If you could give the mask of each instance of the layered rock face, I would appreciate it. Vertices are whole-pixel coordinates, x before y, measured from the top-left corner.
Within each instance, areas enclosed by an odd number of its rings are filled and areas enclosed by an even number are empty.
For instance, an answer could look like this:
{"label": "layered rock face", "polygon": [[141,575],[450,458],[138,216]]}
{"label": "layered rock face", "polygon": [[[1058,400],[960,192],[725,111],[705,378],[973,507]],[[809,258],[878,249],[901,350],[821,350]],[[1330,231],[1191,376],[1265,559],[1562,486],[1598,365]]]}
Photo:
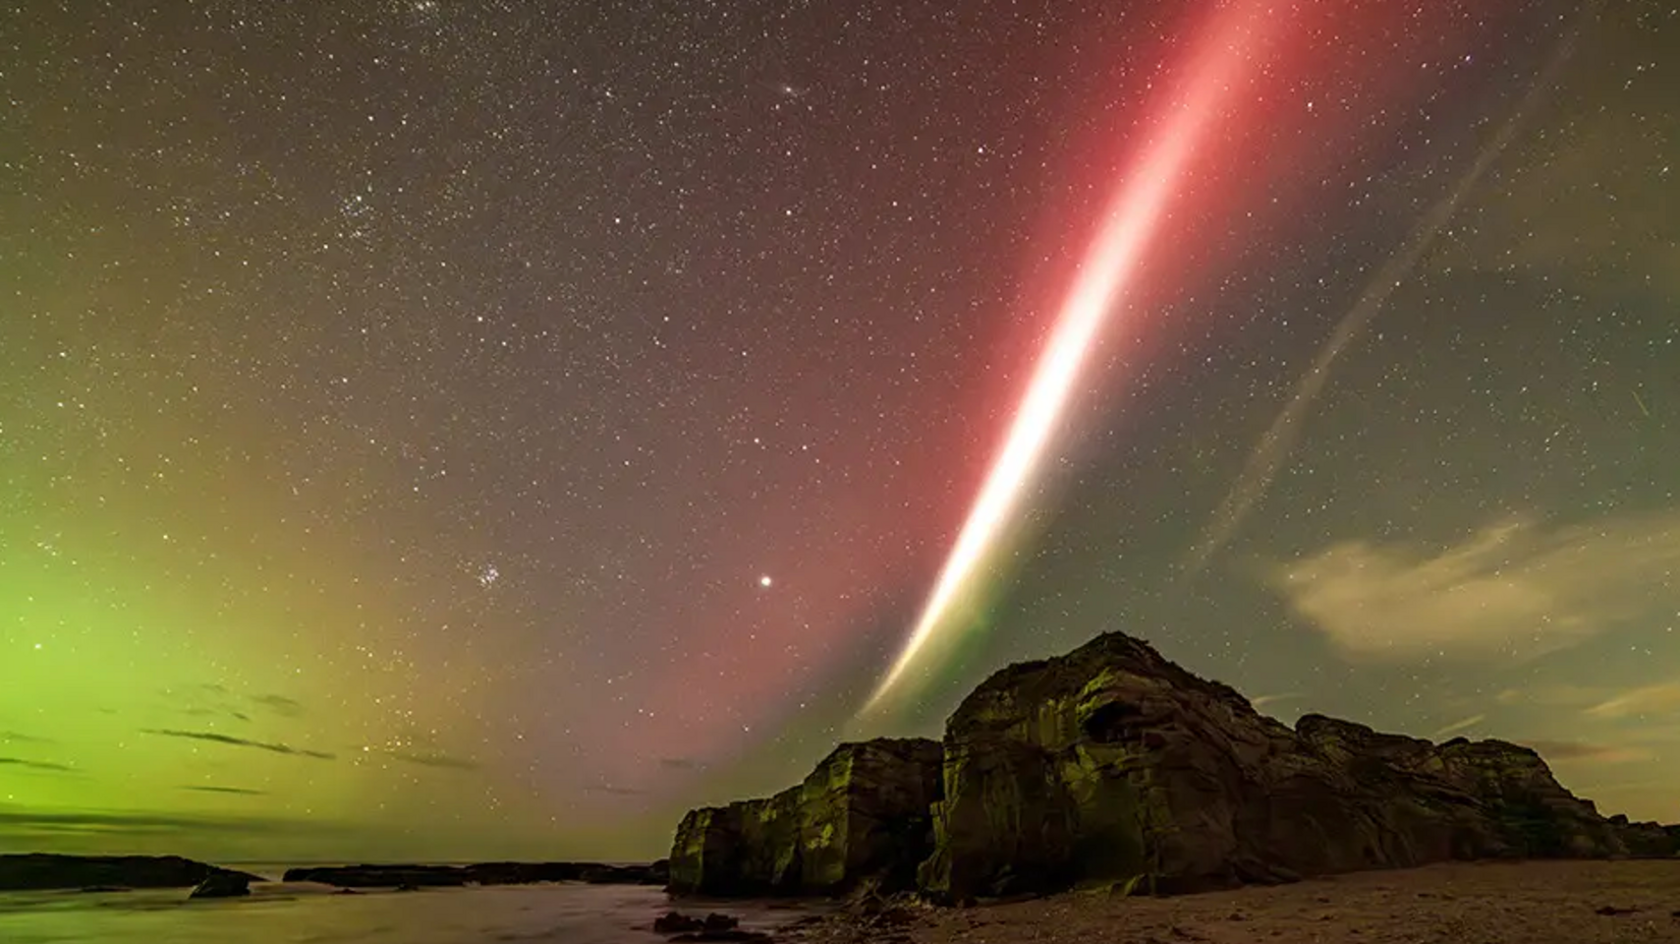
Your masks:
{"label": "layered rock face", "polygon": [[1110,633],[1058,659],[1007,668],[981,685],[951,716],[945,740],[944,798],[936,808],[937,849],[920,872],[923,889],[953,898],[1050,890],[1086,883],[1116,883],[1141,890],[1188,891],[1370,868],[1410,866],[1455,858],[1615,856],[1628,853],[1622,829],[1561,787],[1534,750],[1501,741],[1431,743],[1317,715],[1303,716],[1294,730],[1258,713],[1235,689],[1192,676],[1137,639]]}
{"label": "layered rock face", "polygon": [[670,891],[679,894],[736,895],[820,894],[844,891],[865,882],[896,890],[913,886],[916,866],[931,850],[931,810],[939,795],[941,780],[941,746],[928,739],[884,739],[838,746],[801,784],[770,797],[691,811],[679,825],[670,860]]}
{"label": "layered rock face", "polygon": [[[1680,829],[1605,817],[1560,786],[1534,750],[1507,742],[1454,739],[1440,745],[1318,715],[1303,716],[1293,729],[1258,713],[1235,689],[1191,675],[1137,639],[1109,633],[1062,657],[1004,668],[978,687],[950,717],[942,747],[922,740],[843,745],[801,785],[774,797],[691,812],[681,825],[671,858],[672,891],[722,894],[829,893],[875,875],[888,889],[908,886],[913,868],[920,890],[947,901],[1109,884],[1129,892],[1186,892],[1240,884],[1290,881],[1303,876],[1473,858],[1668,855],[1680,854]],[[934,782],[925,771],[941,763],[942,775]]]}

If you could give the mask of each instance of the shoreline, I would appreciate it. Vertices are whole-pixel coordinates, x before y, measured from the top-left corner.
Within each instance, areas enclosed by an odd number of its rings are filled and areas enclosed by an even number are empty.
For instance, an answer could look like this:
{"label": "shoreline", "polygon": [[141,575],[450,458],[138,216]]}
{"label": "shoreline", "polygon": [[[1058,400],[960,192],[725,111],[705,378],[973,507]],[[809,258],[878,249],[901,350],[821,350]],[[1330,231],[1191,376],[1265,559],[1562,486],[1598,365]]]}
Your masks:
{"label": "shoreline", "polygon": [[1243,887],[1167,897],[1124,897],[1106,890],[1065,892],[1045,897],[954,908],[894,903],[874,914],[846,913],[778,932],[776,939],[811,944],[1017,944],[1028,940],[1042,944],[1169,944],[1312,941],[1324,944],[1631,944],[1635,942],[1680,942],[1680,859],[1645,858],[1612,860],[1488,860],[1431,864],[1407,869],[1380,869],[1310,878],[1284,885]]}

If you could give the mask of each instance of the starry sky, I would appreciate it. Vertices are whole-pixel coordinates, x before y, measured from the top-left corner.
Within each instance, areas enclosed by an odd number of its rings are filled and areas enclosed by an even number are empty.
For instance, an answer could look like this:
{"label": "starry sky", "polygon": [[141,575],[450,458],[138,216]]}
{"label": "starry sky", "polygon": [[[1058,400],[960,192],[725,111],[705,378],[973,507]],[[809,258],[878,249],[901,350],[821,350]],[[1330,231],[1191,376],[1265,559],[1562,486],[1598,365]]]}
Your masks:
{"label": "starry sky", "polygon": [[[1611,811],[1675,822],[1680,814],[1680,211],[1680,115],[1672,106],[1680,11],[1665,0],[1331,0],[1305,5],[1258,0],[565,4],[388,0],[91,4],[21,0],[0,22],[0,848],[178,853],[224,859],[657,857],[683,809],[791,784],[841,737],[935,732],[960,697],[989,671],[1118,629],[1144,637],[1191,670],[1233,684],[1285,721],[1312,710],[1424,736],[1498,736],[1538,746],[1566,784]],[[902,648],[982,484],[1108,199],[1149,151],[1212,19],[1235,3],[1277,25],[1220,97],[1006,531],[974,580],[972,605],[887,714],[857,713]]]}

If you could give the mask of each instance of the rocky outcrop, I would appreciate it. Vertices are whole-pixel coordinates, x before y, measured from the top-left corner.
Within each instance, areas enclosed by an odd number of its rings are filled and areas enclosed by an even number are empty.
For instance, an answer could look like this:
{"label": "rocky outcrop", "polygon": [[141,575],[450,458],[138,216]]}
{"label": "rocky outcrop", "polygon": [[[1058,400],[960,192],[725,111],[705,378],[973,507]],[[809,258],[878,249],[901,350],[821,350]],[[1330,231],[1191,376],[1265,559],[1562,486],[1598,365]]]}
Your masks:
{"label": "rocky outcrop", "polygon": [[190,899],[226,898],[247,896],[251,894],[247,877],[241,874],[226,872],[213,873],[197,885],[189,895]]}
{"label": "rocky outcrop", "polygon": [[1664,825],[1653,822],[1630,822],[1628,816],[1617,814],[1609,817],[1608,821],[1616,830],[1630,857],[1667,857],[1680,855],[1680,825]]}
{"label": "rocky outcrop", "polygon": [[[1318,715],[1304,715],[1293,729],[1260,714],[1234,688],[1195,677],[1138,639],[1109,633],[1062,657],[1008,667],[981,684],[950,717],[942,746],[916,741],[843,745],[798,787],[768,799],[691,812],[680,825],[672,857],[672,891],[722,895],[836,891],[876,876],[884,890],[908,887],[913,866],[920,891],[945,901],[1107,885],[1124,892],[1184,892],[1374,868],[1403,867],[1456,859],[1659,856],[1680,854],[1680,828],[1606,817],[1560,786],[1536,751],[1504,741],[1452,739],[1440,745]],[[927,764],[943,765],[938,783],[925,778]]]}
{"label": "rocky outcrop", "polygon": [[916,865],[931,849],[931,810],[940,793],[941,747],[928,739],[879,740],[841,745],[823,760],[802,783],[771,797],[690,811],[679,824],[670,860],[670,891],[675,894],[740,895],[823,894],[841,892],[867,882],[885,888],[911,888]]}
{"label": "rocky outcrop", "polygon": [[506,885],[563,882],[583,882],[598,884],[663,885],[668,881],[667,862],[661,860],[648,865],[615,865],[581,862],[526,863],[518,862],[496,862],[457,866],[415,865],[365,865],[291,868],[286,871],[282,879],[287,882],[314,882],[344,888],[394,888],[453,887],[469,885]]}
{"label": "rocky outcrop", "polygon": [[110,889],[161,888],[192,888],[213,877],[244,883],[264,881],[261,877],[225,869],[175,856],[84,856],[35,853],[31,854],[0,854],[0,891],[94,888]]}
{"label": "rocky outcrop", "polygon": [[1623,831],[1559,785],[1534,750],[1497,740],[1432,743],[1318,715],[1303,716],[1293,730],[1260,714],[1235,689],[1195,677],[1135,639],[1110,633],[1058,659],[1009,667],[982,684],[951,716],[945,740],[944,798],[936,809],[937,849],[920,872],[923,889],[953,898],[1055,890],[1075,885],[1113,883],[1126,890],[1188,891],[1372,868],[1412,866],[1442,860],[1508,857],[1589,857],[1627,854]]}

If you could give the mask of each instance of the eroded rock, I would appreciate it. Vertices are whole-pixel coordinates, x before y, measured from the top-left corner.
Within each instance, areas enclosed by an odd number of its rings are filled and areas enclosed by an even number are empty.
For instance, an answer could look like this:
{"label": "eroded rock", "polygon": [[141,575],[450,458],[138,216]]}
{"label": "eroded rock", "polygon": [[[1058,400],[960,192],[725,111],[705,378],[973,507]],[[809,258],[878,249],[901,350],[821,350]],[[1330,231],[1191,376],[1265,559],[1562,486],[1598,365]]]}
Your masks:
{"label": "eroded rock", "polygon": [[770,797],[690,811],[679,826],[670,859],[670,889],[674,894],[741,895],[822,894],[844,891],[866,881],[890,888],[912,886],[916,864],[931,848],[931,807],[940,790],[940,744],[926,739],[879,740],[838,746],[801,784]]}
{"label": "eroded rock", "polygon": [[238,876],[248,882],[264,880],[260,877],[174,856],[86,856],[33,853],[29,854],[0,854],[0,891],[64,889],[80,889],[191,888],[214,875]]}
{"label": "eroded rock", "polygon": [[1617,828],[1558,784],[1534,750],[1501,741],[1432,743],[1318,715],[1302,716],[1294,730],[1258,713],[1235,689],[1191,675],[1137,639],[1110,633],[1060,658],[1008,667],[979,686],[950,718],[945,739],[944,798],[934,812],[939,845],[920,875],[926,891],[951,898],[1057,890],[1085,883],[1113,884],[1124,893],[1193,891],[1245,883],[1290,881],[1302,876],[1470,858],[1604,856],[1627,852]]}
{"label": "eroded rock", "polygon": [[1242,884],[1291,882],[1307,876],[1463,859],[1591,857],[1680,854],[1680,828],[1608,818],[1561,786],[1535,750],[1505,741],[1455,739],[1439,744],[1310,713],[1292,728],[1261,714],[1234,688],[1189,674],[1137,638],[1108,633],[1062,657],[1007,667],[983,682],[951,715],[942,744],[913,740],[840,745],[801,785],[770,798],[692,811],[679,828],[671,859],[672,892],[724,895],[823,893],[877,887],[884,892],[915,887],[932,899],[951,903],[1087,887],[1122,895],[1188,892]]}

